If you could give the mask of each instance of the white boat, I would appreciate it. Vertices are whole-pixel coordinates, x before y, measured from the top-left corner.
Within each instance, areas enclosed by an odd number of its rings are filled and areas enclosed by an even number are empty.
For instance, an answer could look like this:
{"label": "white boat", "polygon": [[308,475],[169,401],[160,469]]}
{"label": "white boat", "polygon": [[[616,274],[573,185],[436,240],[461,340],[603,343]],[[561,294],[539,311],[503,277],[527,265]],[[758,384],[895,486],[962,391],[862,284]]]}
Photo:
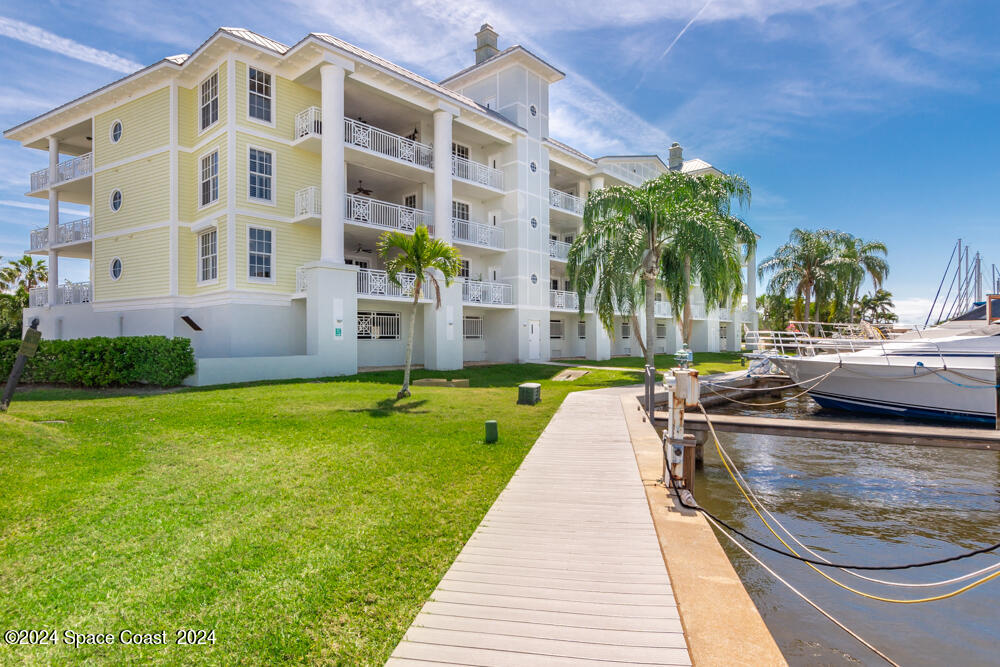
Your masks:
{"label": "white boat", "polygon": [[794,356],[773,355],[770,360],[804,388],[815,401],[824,407],[916,418],[994,422],[996,418],[997,384],[996,354],[1000,354],[1000,324],[986,325],[985,320],[962,319],[951,321],[924,331],[914,331],[858,351]]}

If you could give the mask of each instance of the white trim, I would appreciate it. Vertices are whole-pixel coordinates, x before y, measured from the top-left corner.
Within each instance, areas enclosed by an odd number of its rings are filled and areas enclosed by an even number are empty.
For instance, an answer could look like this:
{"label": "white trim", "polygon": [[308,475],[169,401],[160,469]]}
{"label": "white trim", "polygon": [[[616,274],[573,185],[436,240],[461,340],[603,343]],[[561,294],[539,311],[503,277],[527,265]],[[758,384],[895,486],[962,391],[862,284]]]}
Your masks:
{"label": "white trim", "polygon": [[[218,237],[218,226],[213,226],[202,230],[196,234],[196,287],[200,287],[218,284],[219,264]],[[216,265],[215,278],[204,280],[202,278],[202,258],[201,254],[202,246],[201,240],[203,235],[214,232],[216,234],[215,245],[215,251]]]}
{"label": "white trim", "polygon": [[170,221],[161,221],[140,226],[113,230],[99,235],[95,235],[91,238],[95,241],[119,237],[135,233],[138,233],[170,226]]}
{"label": "white trim", "polygon": [[226,134],[227,129],[224,123],[211,132],[202,137],[198,137],[195,142],[188,146],[178,146],[179,151],[187,153],[195,153],[200,151],[207,145],[217,140]]}
{"label": "white trim", "polygon": [[[119,119],[114,119],[109,127],[109,140],[111,144],[118,144],[124,136],[124,127],[123,122]],[[114,139],[114,128],[116,124],[120,126],[121,129],[117,140]]]}
{"label": "white trim", "polygon": [[[170,151],[170,145],[167,144],[143,153],[132,156],[113,162],[98,166],[95,165],[91,173],[71,180],[76,180],[93,176],[95,174],[100,173],[123,166]],[[56,185],[60,186],[71,181],[61,181]]]}
{"label": "white trim", "polygon": [[227,119],[227,161],[228,167],[227,196],[226,206],[228,210],[227,231],[227,288],[233,291],[236,287],[237,258],[236,239],[236,216],[235,212],[236,204],[237,148],[236,121],[236,67],[234,54],[230,51],[227,57]]}
{"label": "white trim", "polygon": [[[194,136],[199,137],[204,133],[209,130],[220,122],[222,117],[220,100],[221,78],[219,74],[220,67],[216,66],[214,70],[201,80],[195,87],[196,101],[196,126],[198,130]],[[213,122],[202,128],[201,119],[201,114],[203,105],[202,96],[202,87],[212,76],[216,76],[216,118]],[[227,99],[231,92],[227,90]]]}
{"label": "white trim", "polygon": [[[249,283],[264,284],[276,284],[277,257],[276,246],[276,228],[248,223],[246,225],[246,244],[247,272],[246,276]],[[250,228],[261,230],[268,231],[271,237],[270,268],[270,278],[264,278],[252,277],[250,274]]]}
{"label": "white trim", "polygon": [[95,312],[106,312],[118,310],[137,310],[158,309],[166,307],[201,307],[231,304],[277,306],[290,306],[294,299],[292,294],[249,290],[250,289],[232,290],[219,289],[202,294],[176,297],[139,297],[105,301],[91,303]]}
{"label": "white trim", "polygon": [[[221,145],[214,145],[204,152],[197,156],[196,161],[196,188],[195,188],[198,205],[196,211],[198,212],[216,205],[220,202],[221,194],[218,181],[221,170]],[[214,152],[216,155],[216,194],[215,199],[206,203],[202,203],[202,194],[201,189],[203,184],[202,177],[202,163],[205,158],[211,156]]]}
{"label": "white trim", "polygon": [[[276,171],[277,153],[275,150],[266,148],[262,146],[247,143],[247,159],[246,166],[247,184],[246,199],[248,203],[275,206],[277,205],[277,186]],[[255,198],[250,195],[250,150],[265,152],[271,155],[271,185],[270,189],[271,195],[270,199]]]}
{"label": "white trim", "polygon": [[[277,78],[276,74],[257,65],[240,61],[246,66],[246,92],[247,96],[245,101],[246,105],[245,120],[268,127],[276,128],[277,109],[276,98]],[[255,118],[250,115],[250,72],[251,68],[269,76],[271,92],[270,99],[271,105],[271,120],[270,122]]]}
{"label": "white trim", "polygon": [[178,150],[179,116],[179,102],[176,81],[172,80],[169,87],[169,167],[170,171],[169,180],[169,222],[170,226],[169,235],[169,278],[170,284],[169,293],[176,296],[179,292],[180,273],[179,258],[179,232],[178,228],[179,192],[179,163]]}
{"label": "white trim", "polygon": [[[108,270],[109,276],[112,281],[116,282],[124,278],[124,264],[119,256],[114,256],[110,261],[108,266]],[[119,275],[115,278],[114,271],[114,266],[115,262],[118,262],[120,271]]]}
{"label": "white trim", "polygon": [[[297,145],[295,141],[281,137],[276,134],[269,134],[260,130],[259,128],[252,127],[245,125],[239,125],[237,129],[238,133],[261,140],[270,141],[283,146],[293,147]],[[385,155],[371,151],[367,151],[356,146],[351,146],[345,143],[345,148],[349,146],[354,149],[367,152],[385,158]],[[412,166],[421,167],[421,165],[409,165]],[[263,122],[259,124],[266,126]]]}
{"label": "white trim", "polygon": [[[124,197],[122,191],[118,188],[113,188],[109,194],[108,199],[108,203],[109,209],[112,213],[116,213],[120,212],[124,205]],[[119,203],[118,208],[115,208],[113,202],[115,192],[119,194]]]}

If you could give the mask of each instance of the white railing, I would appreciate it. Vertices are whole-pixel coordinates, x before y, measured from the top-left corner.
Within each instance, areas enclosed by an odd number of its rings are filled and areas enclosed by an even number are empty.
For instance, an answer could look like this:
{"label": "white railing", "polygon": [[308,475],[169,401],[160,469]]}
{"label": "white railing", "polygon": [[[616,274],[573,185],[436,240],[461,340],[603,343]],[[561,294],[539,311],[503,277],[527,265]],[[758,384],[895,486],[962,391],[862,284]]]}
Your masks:
{"label": "white railing", "polygon": [[485,281],[475,281],[466,279],[462,286],[462,297],[464,302],[471,303],[497,305],[513,305],[512,287],[509,283]]}
{"label": "white railing", "polygon": [[549,239],[549,257],[562,261],[567,261],[571,244],[553,239]]}
{"label": "white railing", "polygon": [[[83,218],[78,220],[60,224],[57,233],[57,244],[62,244],[86,241],[90,240],[92,236],[91,218]],[[41,227],[30,231],[30,247],[32,251],[49,247],[48,227]]]}
{"label": "white railing", "polygon": [[295,134],[293,139],[299,139],[311,136],[316,136],[318,137],[322,135],[322,113],[319,107],[311,106],[295,115]]}
{"label": "white railing", "polygon": [[577,292],[554,290],[550,290],[550,307],[556,309],[579,310],[579,301]]}
{"label": "white railing", "polygon": [[294,217],[319,217],[321,214],[321,189],[313,185],[299,190],[295,194],[295,206]]}
{"label": "white railing", "polygon": [[345,219],[350,222],[382,228],[394,229],[406,232],[413,232],[417,226],[422,225],[428,227],[429,232],[433,235],[432,214],[422,210],[382,201],[358,195],[348,194],[345,199]]}
{"label": "white railing", "polygon": [[654,301],[654,316],[666,318],[672,316],[671,307],[669,301]]}
{"label": "white railing", "polygon": [[500,190],[503,190],[503,172],[495,168],[454,155],[452,155],[452,174],[457,178],[477,183]]}
{"label": "white railing", "polygon": [[400,339],[401,328],[400,313],[378,313],[362,311],[358,313],[357,326],[357,338],[361,340]]}
{"label": "white railing", "polygon": [[504,232],[503,228],[456,218],[452,218],[452,240],[484,247],[499,249],[505,249]]}
{"label": "white railing", "polygon": [[405,162],[430,168],[433,164],[433,152],[431,147],[399,135],[394,134],[359,121],[345,118],[345,142],[350,145]]}
{"label": "white railing", "polygon": [[[72,304],[82,304],[91,302],[91,282],[72,283],[68,282],[58,287],[56,301],[51,305]],[[42,307],[49,304],[47,287],[36,287],[29,290],[29,307]]]}
{"label": "white railing", "polygon": [[585,200],[565,192],[549,188],[549,198],[550,206],[583,216]]}
{"label": "white railing", "polygon": [[463,316],[463,339],[484,339],[484,319],[479,316]]}
{"label": "white railing", "polygon": [[[357,295],[362,296],[374,296],[408,298],[413,298],[413,287],[417,278],[414,274],[404,273],[396,275],[401,285],[397,285],[390,280],[386,271],[373,269],[359,269],[357,276]],[[427,294],[425,289],[423,297]]]}
{"label": "white railing", "polygon": [[[65,161],[58,164],[56,177],[54,183],[60,183],[91,174],[93,169],[92,158],[92,153],[88,153]],[[31,191],[36,191],[49,186],[49,168],[32,172],[30,177],[31,185]]]}
{"label": "white railing", "polygon": [[296,294],[305,294],[308,290],[308,277],[306,271],[303,267],[298,267],[296,270]]}
{"label": "white railing", "polygon": [[706,309],[704,304],[690,304],[691,315],[692,319],[707,319],[707,314]]}

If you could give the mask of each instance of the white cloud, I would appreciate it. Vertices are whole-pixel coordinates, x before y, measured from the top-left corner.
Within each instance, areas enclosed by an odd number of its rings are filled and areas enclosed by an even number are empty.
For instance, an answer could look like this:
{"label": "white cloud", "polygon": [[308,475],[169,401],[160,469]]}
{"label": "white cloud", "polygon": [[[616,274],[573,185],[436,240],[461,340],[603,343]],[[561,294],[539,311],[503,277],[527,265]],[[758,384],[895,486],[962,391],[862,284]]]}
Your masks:
{"label": "white cloud", "polygon": [[910,298],[894,299],[895,311],[898,316],[901,323],[912,324],[916,323],[923,324],[930,308],[933,302],[930,299],[919,297]]}
{"label": "white cloud", "polygon": [[143,65],[109,52],[90,47],[60,36],[36,26],[10,18],[0,16],[0,35],[16,40],[68,57],[83,61],[122,73],[131,73],[142,68]]}
{"label": "white cloud", "polygon": [[[38,203],[28,201],[6,200],[0,200],[0,206],[10,207],[41,211],[49,211],[48,204]],[[71,208],[60,206],[59,210],[60,214],[71,215],[88,216],[90,211],[79,209]]]}

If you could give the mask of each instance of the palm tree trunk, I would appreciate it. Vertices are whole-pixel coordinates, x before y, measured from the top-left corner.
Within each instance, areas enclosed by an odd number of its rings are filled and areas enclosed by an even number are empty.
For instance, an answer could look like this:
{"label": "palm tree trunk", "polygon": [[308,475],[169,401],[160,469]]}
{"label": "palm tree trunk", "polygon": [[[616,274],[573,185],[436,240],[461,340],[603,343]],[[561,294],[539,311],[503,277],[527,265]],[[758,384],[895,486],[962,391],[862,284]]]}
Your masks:
{"label": "palm tree trunk", "polygon": [[810,314],[811,296],[812,289],[810,285],[807,285],[804,291],[805,295],[805,302],[804,306],[805,310],[805,314],[803,319],[806,323],[805,332],[808,336],[809,332],[809,325],[811,313]]}
{"label": "palm tree trunk", "polygon": [[691,269],[691,262],[690,257],[684,257],[683,276],[686,293],[685,301],[682,316],[682,337],[684,343],[689,344],[693,328],[692,315],[690,302],[691,296],[691,287],[690,283]]}
{"label": "palm tree trunk", "polygon": [[405,359],[403,386],[397,395],[397,400],[403,398],[410,396],[409,388],[410,382],[412,355],[416,313],[419,306],[418,302],[421,289],[420,281],[415,281],[414,286],[414,296],[410,316],[408,336]]}
{"label": "palm tree trunk", "polygon": [[644,360],[647,355],[647,346],[639,326],[639,322],[637,317],[633,312],[629,317],[636,340],[640,347]]}
{"label": "palm tree trunk", "polygon": [[655,352],[653,343],[655,334],[655,278],[647,278],[645,288],[645,315],[646,319],[645,328],[645,334],[647,345],[644,350],[645,361],[646,365],[655,366]]}

